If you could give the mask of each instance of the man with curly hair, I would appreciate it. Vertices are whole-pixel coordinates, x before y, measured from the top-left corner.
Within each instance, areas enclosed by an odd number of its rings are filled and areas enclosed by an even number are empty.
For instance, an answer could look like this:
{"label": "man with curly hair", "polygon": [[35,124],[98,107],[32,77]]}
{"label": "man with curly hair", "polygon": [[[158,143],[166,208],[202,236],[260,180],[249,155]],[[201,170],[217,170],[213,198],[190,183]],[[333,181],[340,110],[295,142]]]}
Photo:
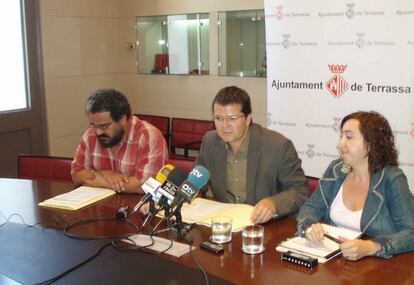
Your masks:
{"label": "man with curly hair", "polygon": [[158,129],[145,121],[140,120],[131,114],[131,108],[125,96],[119,91],[112,89],[101,89],[92,93],[86,100],[86,110],[90,122],[89,127],[82,137],[74,158],[71,171],[74,184],[110,188],[118,192],[138,192],[142,181],[156,174],[166,161],[168,157],[168,152],[165,140]]}

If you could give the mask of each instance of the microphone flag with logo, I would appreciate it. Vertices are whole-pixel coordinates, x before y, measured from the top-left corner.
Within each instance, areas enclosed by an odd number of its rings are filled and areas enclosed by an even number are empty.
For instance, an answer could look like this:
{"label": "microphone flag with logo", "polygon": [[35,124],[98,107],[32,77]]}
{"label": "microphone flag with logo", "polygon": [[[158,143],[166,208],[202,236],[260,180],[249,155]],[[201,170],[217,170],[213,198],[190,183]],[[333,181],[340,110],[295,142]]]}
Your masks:
{"label": "microphone flag with logo", "polygon": [[175,167],[170,164],[166,164],[158,171],[157,176],[156,174],[157,179],[150,177],[141,185],[141,189],[145,192],[145,194],[132,210],[130,214],[131,215],[133,214],[141,208],[143,204],[144,204],[150,200],[156,193],[157,189],[165,182],[169,174],[174,168]]}
{"label": "microphone flag with logo", "polygon": [[171,206],[172,210],[173,208],[172,214],[176,214],[180,210],[182,206],[185,202],[190,203],[198,194],[201,189],[208,183],[210,176],[209,171],[204,167],[200,165],[196,165],[198,166],[194,167],[188,176],[187,180],[186,180],[181,184],[176,193],[175,198]]}

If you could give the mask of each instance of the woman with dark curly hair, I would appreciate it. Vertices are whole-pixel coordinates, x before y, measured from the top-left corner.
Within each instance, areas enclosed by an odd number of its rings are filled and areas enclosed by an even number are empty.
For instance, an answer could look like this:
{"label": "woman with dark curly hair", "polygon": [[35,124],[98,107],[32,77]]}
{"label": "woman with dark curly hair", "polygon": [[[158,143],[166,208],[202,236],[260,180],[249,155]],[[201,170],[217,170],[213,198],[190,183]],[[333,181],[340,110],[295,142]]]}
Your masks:
{"label": "woman with dark curly hair", "polygon": [[345,117],[341,123],[341,133],[337,148],[341,158],[332,162],[322,177],[316,190],[301,208],[297,218],[298,224],[298,234],[305,235],[307,239],[315,243],[323,240],[325,234],[320,222],[328,224],[360,231],[369,238],[362,240],[348,240],[341,237],[340,249],[345,258],[351,260],[358,260],[366,256],[378,256],[387,258],[396,254],[414,250],[414,197],[409,188],[406,177],[398,165],[397,159],[398,155],[395,146],[393,133],[386,119],[377,112],[355,112]]}

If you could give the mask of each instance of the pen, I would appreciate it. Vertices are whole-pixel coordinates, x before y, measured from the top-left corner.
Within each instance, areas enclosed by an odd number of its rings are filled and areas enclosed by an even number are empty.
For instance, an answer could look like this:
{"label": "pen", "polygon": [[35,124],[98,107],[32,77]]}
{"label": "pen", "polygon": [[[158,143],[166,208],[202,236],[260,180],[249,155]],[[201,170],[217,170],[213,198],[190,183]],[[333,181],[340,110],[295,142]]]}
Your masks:
{"label": "pen", "polygon": [[324,234],[325,237],[339,244],[341,244],[341,241],[338,239],[328,234]]}

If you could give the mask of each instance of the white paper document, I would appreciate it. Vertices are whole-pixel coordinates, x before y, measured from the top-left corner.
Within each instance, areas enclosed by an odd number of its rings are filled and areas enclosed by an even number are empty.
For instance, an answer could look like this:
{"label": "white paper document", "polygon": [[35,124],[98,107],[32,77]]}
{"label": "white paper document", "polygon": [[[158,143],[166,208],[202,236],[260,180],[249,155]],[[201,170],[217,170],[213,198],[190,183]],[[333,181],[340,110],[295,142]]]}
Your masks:
{"label": "white paper document", "polygon": [[41,206],[64,209],[69,210],[76,210],[86,206],[100,200],[115,194],[115,191],[111,189],[82,186],[72,191],[62,194],[46,200],[37,205]]}
{"label": "white paper document", "polygon": [[359,231],[357,231],[341,227],[337,227],[328,225],[326,224],[322,224],[322,226],[326,234],[327,234],[338,239],[340,236],[349,239],[356,239],[360,237],[362,233]]}
{"label": "white paper document", "polygon": [[207,199],[200,198],[196,198],[189,204],[184,204],[181,210],[182,218],[183,222],[188,223],[194,223],[207,226],[211,226],[211,219],[216,216],[227,216],[232,217],[232,232],[236,232],[241,231],[244,227],[253,224],[250,220],[251,215],[254,207],[250,205],[246,204],[239,204],[223,203]]}
{"label": "white paper document", "polygon": [[[190,245],[181,243],[167,239],[155,236],[150,237],[149,235],[140,234],[136,234],[129,237],[130,240],[123,240],[126,242],[130,243],[134,242],[136,246],[143,247],[150,249],[157,252],[163,252],[172,256],[179,257],[189,252],[190,250]],[[192,245],[191,250],[196,249]]]}

